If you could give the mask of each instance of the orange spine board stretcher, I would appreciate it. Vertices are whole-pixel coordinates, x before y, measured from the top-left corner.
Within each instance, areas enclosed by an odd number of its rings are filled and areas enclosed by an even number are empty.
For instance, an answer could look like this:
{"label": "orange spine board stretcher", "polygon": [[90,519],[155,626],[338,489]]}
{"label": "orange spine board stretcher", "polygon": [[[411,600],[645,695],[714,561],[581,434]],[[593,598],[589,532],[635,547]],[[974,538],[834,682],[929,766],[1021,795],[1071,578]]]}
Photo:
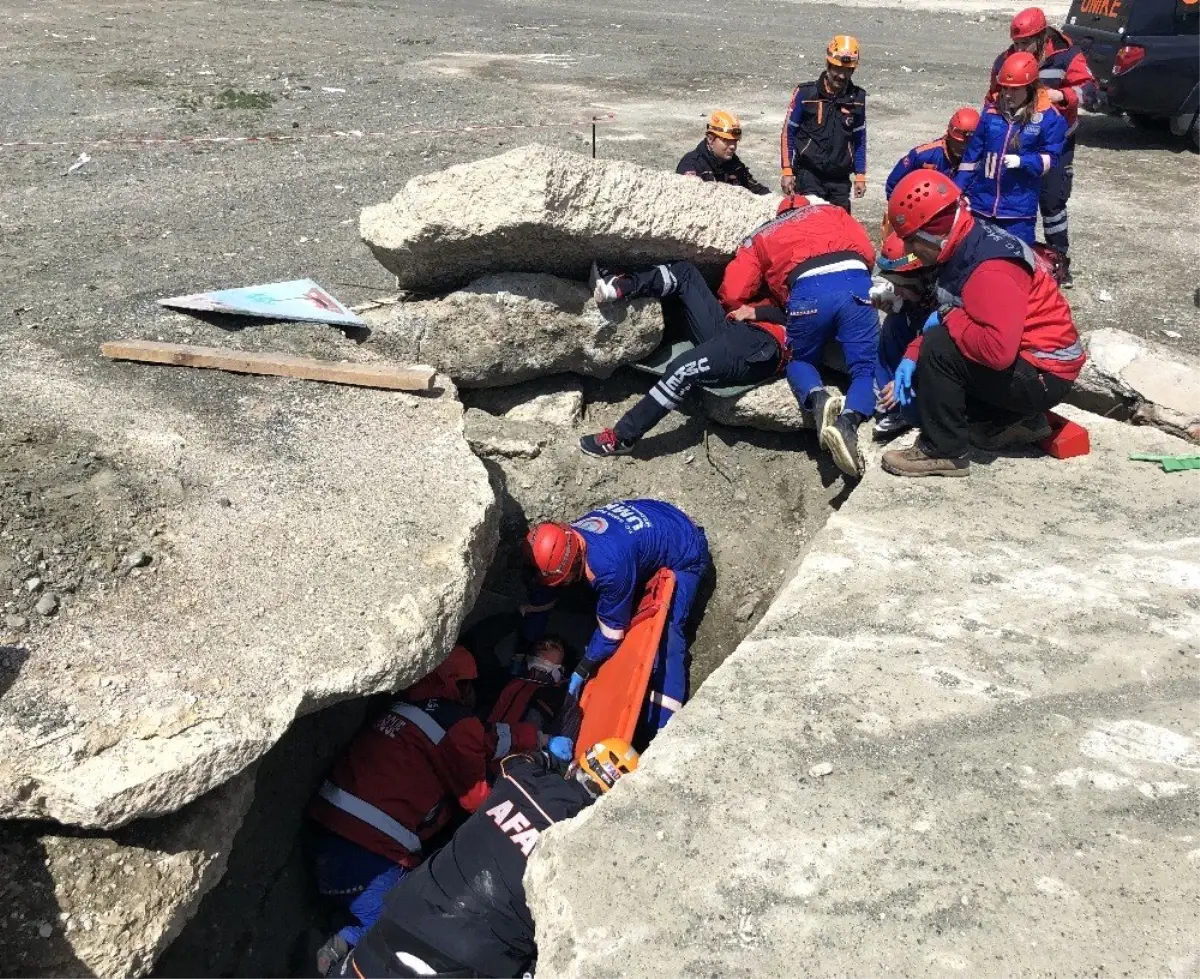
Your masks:
{"label": "orange spine board stretcher", "polygon": [[647,583],[636,613],[619,648],[587,684],[579,701],[583,716],[577,746],[582,751],[603,739],[613,737],[631,741],[643,708],[650,677],[668,617],[675,584],[674,572],[664,568],[657,572]]}

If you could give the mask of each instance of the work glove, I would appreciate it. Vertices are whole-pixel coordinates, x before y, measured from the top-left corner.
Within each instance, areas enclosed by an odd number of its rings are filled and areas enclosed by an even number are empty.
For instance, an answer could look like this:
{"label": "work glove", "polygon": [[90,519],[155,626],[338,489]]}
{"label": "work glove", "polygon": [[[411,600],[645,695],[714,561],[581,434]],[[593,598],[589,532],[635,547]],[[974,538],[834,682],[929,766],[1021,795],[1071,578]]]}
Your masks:
{"label": "work glove", "polygon": [[891,312],[898,312],[902,306],[903,302],[896,293],[894,284],[889,280],[880,276],[874,276],[868,294],[869,302],[876,308]]}
{"label": "work glove", "polygon": [[1008,169],[1018,169],[1021,165],[1021,157],[1017,154],[1006,154],[1003,158],[1004,166]]}
{"label": "work glove", "polygon": [[578,699],[584,685],[589,677],[583,675],[577,671],[571,675],[568,685],[568,694],[573,698]]}
{"label": "work glove", "polygon": [[904,358],[896,370],[894,381],[894,396],[901,406],[907,406],[915,400],[915,394],[913,388],[913,380],[916,367],[916,363],[910,359]]}
{"label": "work glove", "polygon": [[932,328],[940,324],[941,322],[941,318],[940,311],[936,310],[930,314],[925,321],[922,328],[922,333],[926,333]]}
{"label": "work glove", "polygon": [[548,748],[549,753],[557,760],[564,763],[569,763],[573,760],[574,750],[572,739],[559,735],[549,739]]}

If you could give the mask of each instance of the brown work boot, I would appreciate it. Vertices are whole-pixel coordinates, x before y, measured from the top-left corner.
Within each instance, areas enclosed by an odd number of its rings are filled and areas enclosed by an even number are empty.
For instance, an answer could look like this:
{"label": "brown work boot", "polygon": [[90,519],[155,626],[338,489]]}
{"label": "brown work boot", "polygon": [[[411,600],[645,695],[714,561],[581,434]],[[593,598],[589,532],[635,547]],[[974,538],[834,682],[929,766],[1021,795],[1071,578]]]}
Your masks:
{"label": "brown work boot", "polygon": [[970,426],[970,439],[972,444],[982,449],[993,451],[1029,446],[1049,438],[1052,434],[1051,426],[1045,414],[1036,414],[1008,424],[998,423]]}
{"label": "brown work boot", "polygon": [[969,461],[965,456],[957,458],[936,457],[928,454],[922,442],[918,440],[913,446],[902,449],[891,449],[882,455],[882,465],[885,470],[893,475],[913,477],[934,476],[967,476],[969,472]]}

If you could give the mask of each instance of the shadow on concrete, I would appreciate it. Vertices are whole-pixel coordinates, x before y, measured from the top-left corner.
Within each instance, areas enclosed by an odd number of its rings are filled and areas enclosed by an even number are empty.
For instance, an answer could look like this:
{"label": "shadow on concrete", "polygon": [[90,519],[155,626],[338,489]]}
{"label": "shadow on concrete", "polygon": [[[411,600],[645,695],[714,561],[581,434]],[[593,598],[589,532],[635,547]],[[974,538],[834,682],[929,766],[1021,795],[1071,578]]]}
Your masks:
{"label": "shadow on concrete", "polygon": [[1173,136],[1164,120],[1161,126],[1136,125],[1123,116],[1083,113],[1075,136],[1079,145],[1103,149],[1123,151],[1139,151],[1164,150],[1177,154],[1195,153],[1193,144],[1187,136]]}
{"label": "shadow on concrete", "polygon": [[0,699],[4,696],[17,680],[22,668],[29,658],[29,651],[26,647],[14,645],[0,645]]}

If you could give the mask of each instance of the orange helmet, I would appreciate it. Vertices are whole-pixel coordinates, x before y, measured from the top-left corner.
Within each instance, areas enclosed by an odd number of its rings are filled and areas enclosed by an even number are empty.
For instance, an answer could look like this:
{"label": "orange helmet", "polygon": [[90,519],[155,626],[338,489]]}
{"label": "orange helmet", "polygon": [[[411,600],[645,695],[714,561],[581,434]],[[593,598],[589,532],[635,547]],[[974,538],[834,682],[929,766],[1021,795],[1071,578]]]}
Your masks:
{"label": "orange helmet", "polygon": [[740,121],[735,115],[723,110],[716,110],[710,115],[706,129],[706,134],[714,135],[731,142],[740,140],[742,135],[742,129]]}
{"label": "orange helmet", "polygon": [[967,141],[975,131],[980,120],[980,114],[976,109],[969,107],[961,107],[952,115],[945,135],[951,140],[963,142]]}
{"label": "orange helmet", "polygon": [[579,756],[574,771],[576,779],[595,797],[608,792],[622,776],[636,771],[639,763],[639,753],[625,740],[618,738],[607,738],[596,743]]}
{"label": "orange helmet", "polygon": [[897,184],[888,200],[887,213],[888,221],[900,237],[907,238],[912,236],[939,214],[956,205],[962,192],[950,177],[935,170],[921,169],[906,174]]}
{"label": "orange helmet", "polygon": [[526,536],[526,548],[528,558],[538,573],[541,583],[551,587],[570,582],[577,576],[582,557],[582,547],[579,537],[564,523],[543,522],[533,527]]}
{"label": "orange helmet", "polygon": [[827,46],[826,60],[829,65],[854,69],[858,66],[860,55],[860,46],[858,40],[852,36],[846,35],[836,35]]}
{"label": "orange helmet", "polygon": [[1036,58],[1028,52],[1015,52],[1007,57],[1003,63],[997,76],[997,84],[1002,87],[1025,87],[1036,83],[1039,78],[1039,67]]}
{"label": "orange helmet", "polygon": [[1039,7],[1031,7],[1021,11],[1014,16],[1010,25],[1010,36],[1014,41],[1033,37],[1039,35],[1047,29],[1048,23],[1044,12]]}

